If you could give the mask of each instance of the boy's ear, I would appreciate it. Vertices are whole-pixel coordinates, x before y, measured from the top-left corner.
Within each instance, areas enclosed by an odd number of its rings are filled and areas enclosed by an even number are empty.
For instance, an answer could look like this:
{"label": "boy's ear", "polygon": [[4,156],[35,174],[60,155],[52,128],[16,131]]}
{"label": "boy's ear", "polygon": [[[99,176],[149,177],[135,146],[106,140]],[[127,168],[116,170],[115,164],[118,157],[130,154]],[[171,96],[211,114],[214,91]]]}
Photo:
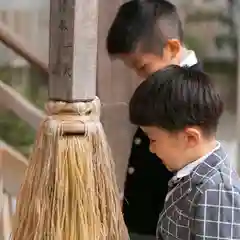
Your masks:
{"label": "boy's ear", "polygon": [[199,129],[192,127],[186,127],[184,131],[185,132],[185,136],[187,141],[186,141],[188,145],[188,147],[191,147],[192,148],[196,146],[199,142],[201,137],[201,133]]}
{"label": "boy's ear", "polygon": [[177,58],[179,55],[181,48],[181,44],[179,40],[177,39],[170,39],[169,41],[168,39],[166,46],[165,44],[165,48],[168,52],[170,58],[173,59]]}

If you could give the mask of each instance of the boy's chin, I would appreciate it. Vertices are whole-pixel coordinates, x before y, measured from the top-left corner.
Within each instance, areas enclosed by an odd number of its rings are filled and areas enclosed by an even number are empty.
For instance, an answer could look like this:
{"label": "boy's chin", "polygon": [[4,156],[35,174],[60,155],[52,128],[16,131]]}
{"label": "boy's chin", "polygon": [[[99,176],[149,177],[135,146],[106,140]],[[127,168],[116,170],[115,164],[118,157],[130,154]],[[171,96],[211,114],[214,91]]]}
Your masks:
{"label": "boy's chin", "polygon": [[169,171],[173,173],[175,173],[180,170],[177,166],[171,166],[167,164],[163,163],[164,165],[167,169]]}
{"label": "boy's chin", "polygon": [[[163,165],[167,168],[167,170],[174,173],[175,172],[179,170],[175,167],[168,164],[162,160],[161,160]],[[158,158],[163,159],[161,157]]]}
{"label": "boy's chin", "polygon": [[170,165],[164,164],[168,171],[173,172],[177,171],[176,170],[169,166]]}

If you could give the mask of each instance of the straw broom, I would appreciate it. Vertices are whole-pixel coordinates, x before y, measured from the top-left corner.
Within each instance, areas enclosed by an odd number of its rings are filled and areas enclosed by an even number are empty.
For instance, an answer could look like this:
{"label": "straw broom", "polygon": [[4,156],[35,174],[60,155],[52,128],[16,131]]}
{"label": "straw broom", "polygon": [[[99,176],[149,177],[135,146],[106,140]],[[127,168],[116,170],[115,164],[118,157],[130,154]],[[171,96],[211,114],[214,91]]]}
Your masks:
{"label": "straw broom", "polygon": [[16,227],[13,233],[13,240],[99,240],[121,240],[127,238],[126,230],[121,211],[113,161],[112,157],[99,117],[100,101],[96,97],[92,102],[78,103],[49,102],[47,105],[47,111],[49,115],[42,123],[38,133],[29,166],[26,175],[17,203],[16,219],[15,220]]}
{"label": "straw broom", "polygon": [[114,163],[100,120],[100,102],[96,96],[97,48],[97,42],[98,0],[92,0],[82,9],[83,0],[66,0],[62,1],[50,0],[50,19],[49,98],[46,108],[47,117],[42,122],[39,129],[24,181],[17,200],[17,206],[12,239],[17,240],[122,240],[129,239],[121,211],[119,191],[116,183]]}

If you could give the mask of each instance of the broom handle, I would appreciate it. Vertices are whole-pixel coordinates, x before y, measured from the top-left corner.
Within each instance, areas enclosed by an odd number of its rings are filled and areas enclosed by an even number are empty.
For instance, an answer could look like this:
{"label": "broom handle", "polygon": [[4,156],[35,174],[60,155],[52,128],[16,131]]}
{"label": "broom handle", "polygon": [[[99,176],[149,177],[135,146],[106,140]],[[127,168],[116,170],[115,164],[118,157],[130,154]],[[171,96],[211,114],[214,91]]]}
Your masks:
{"label": "broom handle", "polygon": [[89,1],[83,0],[50,0],[50,40],[49,63],[49,99],[68,102],[84,101],[94,99],[96,92],[97,55],[98,27],[98,0],[93,0]]}

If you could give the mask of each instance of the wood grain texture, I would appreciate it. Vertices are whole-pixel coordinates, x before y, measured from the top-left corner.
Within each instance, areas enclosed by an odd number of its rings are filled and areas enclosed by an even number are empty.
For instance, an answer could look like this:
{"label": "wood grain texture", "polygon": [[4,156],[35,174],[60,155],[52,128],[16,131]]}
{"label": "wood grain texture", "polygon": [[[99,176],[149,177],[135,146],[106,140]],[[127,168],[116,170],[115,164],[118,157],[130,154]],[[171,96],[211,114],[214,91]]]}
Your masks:
{"label": "wood grain texture", "polygon": [[49,70],[50,74],[49,79],[49,98],[55,100],[70,101],[84,100],[93,99],[96,94],[97,47],[98,36],[97,32],[98,24],[98,0],[93,0],[86,2],[86,0],[51,0],[50,9],[50,42],[49,65]]}

